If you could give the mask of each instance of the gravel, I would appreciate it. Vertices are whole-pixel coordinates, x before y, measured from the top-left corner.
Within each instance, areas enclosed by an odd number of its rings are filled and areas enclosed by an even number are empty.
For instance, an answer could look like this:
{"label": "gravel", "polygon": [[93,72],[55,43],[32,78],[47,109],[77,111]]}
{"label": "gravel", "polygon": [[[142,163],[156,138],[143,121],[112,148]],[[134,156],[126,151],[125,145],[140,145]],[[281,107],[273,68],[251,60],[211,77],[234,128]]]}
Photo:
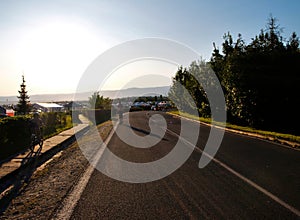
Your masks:
{"label": "gravel", "polygon": [[[53,158],[37,169],[29,181],[22,186],[17,196],[11,202],[0,218],[1,219],[50,219],[59,208],[62,201],[77,183],[89,164],[87,160],[83,155],[77,143],[74,143],[64,150],[54,156]],[[110,133],[112,126],[111,122],[106,122],[98,126],[98,130],[102,138],[105,139]],[[92,132],[88,132],[80,141],[86,142],[93,141]]]}

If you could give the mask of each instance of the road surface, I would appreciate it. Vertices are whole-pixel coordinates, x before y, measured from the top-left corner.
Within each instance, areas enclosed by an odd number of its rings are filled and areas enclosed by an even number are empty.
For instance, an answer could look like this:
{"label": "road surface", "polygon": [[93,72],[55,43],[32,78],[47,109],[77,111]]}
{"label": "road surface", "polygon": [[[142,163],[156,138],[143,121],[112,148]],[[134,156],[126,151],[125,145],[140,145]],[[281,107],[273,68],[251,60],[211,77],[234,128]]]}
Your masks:
{"label": "road surface", "polygon": [[[180,168],[170,175],[162,179],[147,183],[127,183],[110,178],[98,171],[94,170],[71,215],[71,219],[299,219],[300,201],[300,175],[299,164],[300,152],[295,150],[286,148],[273,143],[237,134],[226,132],[222,143],[213,161],[203,169],[199,169],[198,164],[210,130],[209,126],[201,125],[198,142],[191,156]],[[140,163],[154,161],[167,155],[177,143],[180,130],[180,120],[176,117],[161,113],[166,118],[169,131],[158,144],[150,148],[142,149],[134,148],[124,143],[115,133],[107,146],[113,153],[126,160]],[[149,117],[157,112],[134,112],[124,117],[130,117],[130,126],[125,123],[119,125],[120,132],[128,132],[129,128],[139,135],[144,136],[150,133],[148,123]],[[198,123],[189,121],[189,129],[193,130]],[[104,164],[109,167],[115,164],[110,164],[110,160],[106,160]],[[120,166],[119,173],[126,172]]]}

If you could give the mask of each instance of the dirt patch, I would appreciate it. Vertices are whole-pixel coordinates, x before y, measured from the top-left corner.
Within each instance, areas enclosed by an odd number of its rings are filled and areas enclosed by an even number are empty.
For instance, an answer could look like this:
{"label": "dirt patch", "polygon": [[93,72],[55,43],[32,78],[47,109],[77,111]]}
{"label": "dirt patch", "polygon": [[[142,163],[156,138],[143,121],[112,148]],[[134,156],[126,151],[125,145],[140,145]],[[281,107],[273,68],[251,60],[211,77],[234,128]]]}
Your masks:
{"label": "dirt patch", "polygon": [[[74,187],[89,164],[87,160],[83,155],[77,143],[75,143],[55,156],[49,161],[47,163],[36,170],[29,182],[23,185],[17,197],[13,199],[3,214],[0,219],[50,219],[70,190]],[[97,127],[102,139],[105,139],[109,134],[112,128],[111,122],[106,122]],[[85,141],[87,142],[92,140],[93,133],[89,132],[81,138],[81,141]]]}

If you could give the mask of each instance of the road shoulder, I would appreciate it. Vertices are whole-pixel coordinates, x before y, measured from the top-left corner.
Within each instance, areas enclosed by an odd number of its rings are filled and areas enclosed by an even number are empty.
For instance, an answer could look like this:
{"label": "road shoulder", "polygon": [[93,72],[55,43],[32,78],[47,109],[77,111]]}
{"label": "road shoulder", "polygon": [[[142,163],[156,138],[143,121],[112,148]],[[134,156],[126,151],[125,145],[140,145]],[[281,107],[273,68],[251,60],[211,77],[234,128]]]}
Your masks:
{"label": "road shoulder", "polygon": [[[50,219],[60,205],[61,202],[77,183],[87,167],[88,167],[89,163],[83,155],[76,141],[74,144],[57,154],[46,164],[37,169],[28,182],[23,184],[16,197],[12,201],[0,218],[3,219]],[[111,130],[112,126],[110,122],[106,122],[99,126],[98,130],[102,138],[106,138]],[[92,138],[88,133],[82,137],[82,141],[88,141]]]}

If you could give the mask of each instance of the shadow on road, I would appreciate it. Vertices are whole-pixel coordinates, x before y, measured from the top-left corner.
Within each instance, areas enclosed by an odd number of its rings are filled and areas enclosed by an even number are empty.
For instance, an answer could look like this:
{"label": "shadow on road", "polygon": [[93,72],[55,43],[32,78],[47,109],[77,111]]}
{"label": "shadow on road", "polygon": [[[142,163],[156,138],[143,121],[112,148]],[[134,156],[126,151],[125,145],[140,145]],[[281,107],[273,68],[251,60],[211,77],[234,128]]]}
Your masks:
{"label": "shadow on road", "polygon": [[8,178],[7,180],[1,180],[0,195],[1,193],[0,200],[0,217],[2,214],[7,208],[11,201],[23,191],[26,187],[26,183],[28,183],[31,177],[38,166],[38,159],[41,154],[42,147],[39,147],[37,151],[31,151],[22,159],[20,169],[19,167],[19,172],[15,174],[12,178]]}
{"label": "shadow on road", "polygon": [[168,139],[164,138],[160,138],[162,137],[156,134],[150,133],[150,132],[143,129],[142,129],[129,125],[121,124],[124,126],[126,126],[132,129],[132,130],[136,131],[145,135],[149,135],[153,137],[155,137],[161,140],[168,141]]}

